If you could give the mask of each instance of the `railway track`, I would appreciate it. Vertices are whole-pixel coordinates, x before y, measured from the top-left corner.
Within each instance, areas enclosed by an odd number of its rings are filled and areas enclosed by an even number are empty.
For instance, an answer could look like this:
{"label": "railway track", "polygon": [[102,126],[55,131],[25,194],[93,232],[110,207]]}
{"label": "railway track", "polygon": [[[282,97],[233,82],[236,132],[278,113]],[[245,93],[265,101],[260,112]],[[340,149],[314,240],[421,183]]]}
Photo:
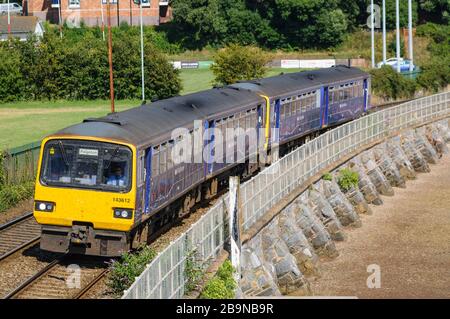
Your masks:
{"label": "railway track", "polygon": [[24,282],[18,287],[5,296],[5,299],[82,299],[92,287],[107,274],[109,270],[104,259],[82,256],[74,256],[66,254],[57,258],[45,267]]}
{"label": "railway track", "polygon": [[38,243],[40,236],[40,225],[35,220],[32,213],[26,213],[26,214],[0,226],[0,261],[20,250],[28,246]]}

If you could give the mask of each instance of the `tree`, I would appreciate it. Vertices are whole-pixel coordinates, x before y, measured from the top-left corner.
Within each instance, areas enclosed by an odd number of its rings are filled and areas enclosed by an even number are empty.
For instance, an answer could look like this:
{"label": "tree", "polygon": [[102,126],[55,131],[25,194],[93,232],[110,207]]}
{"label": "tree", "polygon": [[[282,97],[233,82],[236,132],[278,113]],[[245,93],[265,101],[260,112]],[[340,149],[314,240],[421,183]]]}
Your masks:
{"label": "tree", "polygon": [[450,24],[450,1],[446,0],[419,0],[419,14],[421,22],[432,22],[444,24]]}
{"label": "tree", "polygon": [[271,56],[266,53],[259,48],[252,46],[241,46],[233,44],[221,50],[214,56],[214,63],[211,68],[215,77],[216,84],[231,84],[236,82],[239,80],[248,80],[257,78],[261,78],[265,75],[267,70],[266,65],[271,59]]}
{"label": "tree", "polygon": [[4,102],[9,101],[13,101],[21,98],[25,89],[24,84],[25,84],[21,76],[20,63],[20,56],[17,52],[6,47],[0,47],[0,101]]}

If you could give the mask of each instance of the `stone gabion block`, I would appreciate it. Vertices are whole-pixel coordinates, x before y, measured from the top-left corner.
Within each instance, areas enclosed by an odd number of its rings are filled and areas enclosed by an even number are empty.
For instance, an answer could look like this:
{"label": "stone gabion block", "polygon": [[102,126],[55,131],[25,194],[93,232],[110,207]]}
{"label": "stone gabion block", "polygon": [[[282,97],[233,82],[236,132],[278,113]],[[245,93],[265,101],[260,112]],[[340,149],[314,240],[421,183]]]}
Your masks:
{"label": "stone gabion block", "polygon": [[362,223],[358,215],[354,209],[352,205],[347,199],[340,189],[337,183],[333,181],[322,180],[317,183],[318,188],[328,201],[343,226],[361,227]]}
{"label": "stone gabion block", "polygon": [[380,169],[383,174],[389,182],[391,186],[395,187],[406,188],[406,182],[404,178],[401,174],[397,167],[397,166],[389,155],[389,151],[388,151],[386,143],[382,143],[372,149],[373,153],[376,163]]}
{"label": "stone gabion block", "polygon": [[329,204],[327,200],[319,191],[313,188],[308,191],[308,204],[312,210],[319,218],[324,225],[333,240],[339,241],[343,241],[346,237],[343,230],[343,227],[330,204]]}
{"label": "stone gabion block", "polygon": [[353,206],[355,210],[358,214],[366,214],[371,215],[373,214],[372,210],[365,199],[363,193],[357,188],[353,187],[348,190],[344,192],[344,194],[348,200]]}
{"label": "stone gabion block", "polygon": [[416,172],[421,172],[425,173],[430,172],[430,169],[428,164],[421,152],[416,149],[415,144],[411,137],[401,135],[401,146],[403,150],[413,167]]}
{"label": "stone gabion block", "polygon": [[275,269],[278,286],[282,294],[288,294],[294,292],[300,295],[307,295],[311,294],[309,283],[298,267],[296,259],[289,251],[289,249],[283,240],[279,237],[278,220],[276,217],[271,223],[262,230],[261,235],[261,240],[264,257],[265,260],[272,263]]}
{"label": "stone gabion block", "polygon": [[433,147],[429,142],[427,138],[424,134],[422,128],[417,130],[416,129],[414,136],[413,136],[416,147],[421,153],[427,161],[428,163],[433,164],[437,164],[438,160],[438,156],[435,149]]}
{"label": "stone gabion block", "polygon": [[392,138],[386,143],[388,152],[389,152],[390,156],[393,160],[397,167],[397,168],[404,179],[408,179],[412,180],[417,178],[416,173],[414,168],[401,146],[401,138],[397,136]]}
{"label": "stone gabion block", "polygon": [[292,210],[285,210],[279,214],[278,224],[281,238],[282,238],[289,249],[290,253],[296,258],[298,267],[306,276],[311,275],[318,275],[319,273],[317,266],[318,257],[310,243],[302,231],[297,225],[295,216]]}
{"label": "stone gabion block", "polygon": [[383,202],[375,186],[372,182],[370,178],[366,173],[365,169],[359,158],[355,157],[356,158],[351,159],[347,165],[348,168],[357,172],[359,176],[358,186],[364,197],[367,202],[376,205],[382,205]]}
{"label": "stone gabion block", "polygon": [[439,158],[441,158],[443,154],[448,154],[449,150],[447,145],[446,142],[438,129],[436,124],[431,124],[425,128],[425,135],[430,143],[432,145],[436,152]]}
{"label": "stone gabion block", "polygon": [[297,226],[302,230],[304,235],[309,241],[317,254],[321,256],[325,256],[329,258],[334,258],[338,256],[338,252],[332,239],[330,234],[317,216],[312,211],[309,205],[305,204],[301,198],[299,198],[285,209],[291,211],[295,219]]}
{"label": "stone gabion block", "polygon": [[440,133],[446,143],[450,143],[450,132],[449,125],[448,121],[441,121],[436,124],[436,127]]}
{"label": "stone gabion block", "polygon": [[260,258],[255,252],[252,247],[248,245],[244,245],[241,254],[241,279],[239,284],[240,290],[244,296],[280,296],[281,294],[278,288],[276,276],[274,278],[275,270],[270,271],[266,268]]}
{"label": "stone gabion block", "polygon": [[374,153],[370,150],[364,152],[359,156],[366,170],[367,174],[376,188],[379,193],[386,196],[394,196],[394,191],[391,186],[389,182],[378,166],[374,158],[373,154]]}

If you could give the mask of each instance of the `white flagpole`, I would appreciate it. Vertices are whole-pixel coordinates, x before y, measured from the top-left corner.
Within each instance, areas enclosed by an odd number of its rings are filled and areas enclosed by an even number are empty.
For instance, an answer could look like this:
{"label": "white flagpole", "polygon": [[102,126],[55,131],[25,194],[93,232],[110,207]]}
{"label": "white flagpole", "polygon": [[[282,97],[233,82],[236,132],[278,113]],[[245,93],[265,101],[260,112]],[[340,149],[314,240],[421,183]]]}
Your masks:
{"label": "white flagpole", "polygon": [[383,15],[382,19],[383,17],[383,62],[385,65],[387,57],[386,56],[386,9],[385,0],[383,0],[382,5]]}
{"label": "white flagpole", "polygon": [[145,88],[144,69],[144,49],[143,30],[143,26],[142,7],[142,0],[139,1],[140,9],[140,34],[141,40],[140,38],[141,44],[141,78],[142,84],[141,82],[142,88],[142,103],[146,102],[145,101]]}
{"label": "white flagpole", "polygon": [[374,27],[374,5],[373,0],[371,0],[371,46],[372,64],[372,68],[375,68],[375,52]]}
{"label": "white flagpole", "polygon": [[105,37],[104,22],[103,4],[103,0],[100,0],[101,13],[102,31],[102,35],[103,41],[105,41]]}
{"label": "white flagpole", "polygon": [[412,1],[410,0],[408,0],[408,17],[409,37],[408,45],[409,43],[409,55],[410,59],[409,70],[411,73],[413,70],[413,43],[412,24]]}
{"label": "white flagpole", "polygon": [[399,0],[396,0],[396,49],[397,67],[397,71],[399,74],[401,70],[400,67],[400,27],[399,8]]}
{"label": "white flagpole", "polygon": [[12,34],[11,33],[11,26],[10,11],[9,0],[8,0],[7,15],[8,15],[7,19],[8,29],[8,35]]}

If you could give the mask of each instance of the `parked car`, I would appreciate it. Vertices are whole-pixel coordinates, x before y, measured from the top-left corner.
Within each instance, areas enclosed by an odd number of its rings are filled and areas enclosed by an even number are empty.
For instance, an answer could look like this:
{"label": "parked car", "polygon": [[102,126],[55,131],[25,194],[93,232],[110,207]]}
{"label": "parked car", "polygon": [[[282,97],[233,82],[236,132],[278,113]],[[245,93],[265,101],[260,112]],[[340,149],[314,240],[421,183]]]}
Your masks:
{"label": "parked car", "polygon": [[[398,59],[400,66],[400,72],[409,71],[410,67],[411,61],[406,59],[400,58]],[[388,58],[385,63],[383,62],[379,62],[377,65],[378,68],[380,68],[384,65],[388,65],[397,70],[397,58]],[[414,64],[412,67],[412,69],[413,71],[416,67]]]}
{"label": "parked car", "polygon": [[23,11],[23,10],[22,6],[16,3],[3,3],[1,4],[0,5],[0,15],[6,15],[8,12],[8,6],[10,14],[17,15],[22,15]]}

